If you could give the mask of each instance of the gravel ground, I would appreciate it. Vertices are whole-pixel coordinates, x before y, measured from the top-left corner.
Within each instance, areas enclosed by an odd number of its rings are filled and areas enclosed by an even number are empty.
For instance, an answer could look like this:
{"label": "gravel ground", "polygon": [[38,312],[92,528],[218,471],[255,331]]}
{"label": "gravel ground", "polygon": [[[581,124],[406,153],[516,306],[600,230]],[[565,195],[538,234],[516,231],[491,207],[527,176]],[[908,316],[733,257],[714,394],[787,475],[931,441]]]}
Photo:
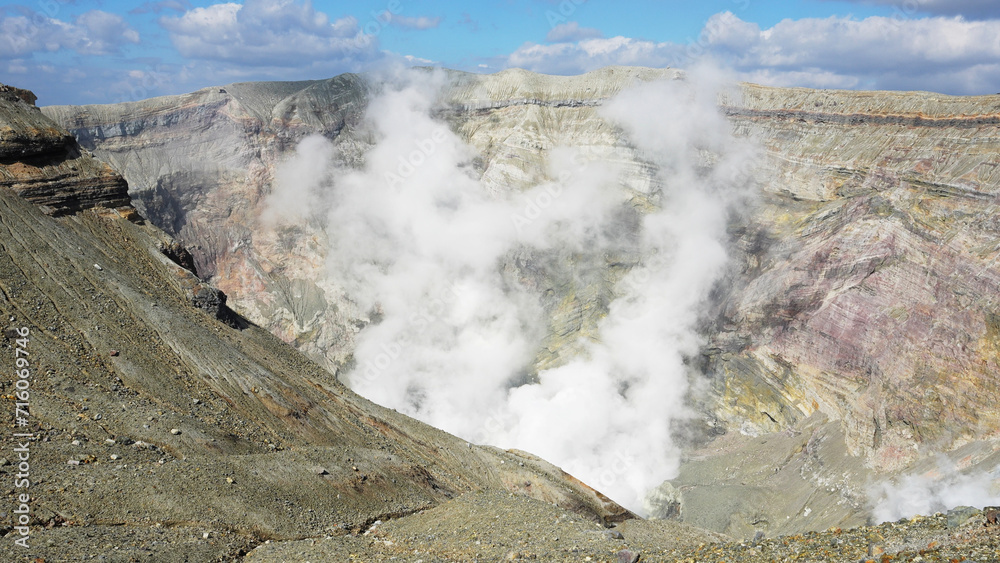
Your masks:
{"label": "gravel ground", "polygon": [[691,548],[705,542],[721,540],[725,537],[674,522],[629,521],[612,530],[552,505],[525,497],[501,493],[477,492],[467,494],[438,507],[385,523],[377,523],[360,536],[344,536],[294,542],[271,543],[260,546],[247,557],[246,561],[361,561],[446,562],[530,560],[539,561],[618,561],[618,554],[625,552],[638,554],[667,538],[671,545]]}
{"label": "gravel ground", "polygon": [[1000,562],[1000,527],[987,527],[981,511],[973,511],[967,521],[949,527],[948,516],[944,514],[846,530],[834,528],[826,531],[741,542],[675,522],[634,520],[609,530],[544,502],[504,494],[470,493],[439,507],[386,523],[378,523],[361,535],[264,544],[248,555],[246,561],[395,561],[416,563],[525,560],[628,563],[638,556],[642,562],[878,562]]}
{"label": "gravel ground", "polygon": [[982,514],[978,513],[963,525],[949,529],[946,516],[942,514],[846,530],[832,529],[824,532],[787,536],[753,542],[734,542],[719,544],[707,544],[691,551],[675,550],[663,561],[720,562],[763,561],[786,562],[827,562],[831,561],[854,562],[965,562],[994,563],[1000,560],[1000,527],[985,527]]}

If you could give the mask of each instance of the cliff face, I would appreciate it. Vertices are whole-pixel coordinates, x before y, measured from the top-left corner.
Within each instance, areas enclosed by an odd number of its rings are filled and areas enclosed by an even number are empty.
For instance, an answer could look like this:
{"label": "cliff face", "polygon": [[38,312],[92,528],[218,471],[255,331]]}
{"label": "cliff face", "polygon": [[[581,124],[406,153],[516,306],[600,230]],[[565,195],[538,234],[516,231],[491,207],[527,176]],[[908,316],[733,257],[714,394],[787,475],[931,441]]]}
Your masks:
{"label": "cliff face", "polygon": [[[28,390],[6,377],[0,389],[13,414],[16,392],[24,410],[22,431],[30,434],[30,550],[13,544],[18,533],[4,517],[2,553],[6,561],[29,555],[50,560],[75,560],[118,546],[122,552],[165,560],[233,560],[266,539],[297,539],[362,531],[379,519],[395,518],[435,506],[472,490],[541,499],[565,516],[606,523],[634,518],[629,512],[539,458],[471,444],[365,400],[342,386],[327,372],[267,332],[228,312],[221,297],[189,271],[190,258],[167,234],[137,217],[131,208],[109,209],[125,196],[101,197],[104,175],[89,175],[93,169],[108,170],[83,152],[75,158],[76,175],[35,184],[49,197],[39,200],[22,183],[36,180],[33,159],[75,148],[73,138],[20,98],[2,97],[0,111],[5,123],[4,167],[12,182],[0,187],[0,312],[4,324],[0,346],[11,374],[14,357],[28,358]],[[4,460],[0,470],[12,482],[19,467]],[[10,503],[25,490],[9,489]],[[109,171],[106,176],[121,186],[121,177]],[[42,213],[48,206],[57,217]]]}
{"label": "cliff face", "polygon": [[30,92],[0,85],[0,99],[3,103],[3,110],[0,114],[0,186],[8,188],[44,208],[49,214],[63,214],[97,206],[112,208],[131,208],[126,181],[106,164],[81,151],[75,139],[45,116],[34,105],[34,96]]}
{"label": "cliff face", "polygon": [[[767,173],[761,176],[767,196],[751,221],[752,241],[743,236],[746,259],[740,282],[725,298],[712,357],[735,415],[770,430],[818,410],[845,422],[853,454],[867,454],[876,468],[897,468],[919,457],[921,448],[950,448],[978,438],[996,437],[999,413],[989,405],[996,394],[996,331],[998,234],[995,213],[1000,188],[998,124],[1000,97],[951,98],[925,94],[827,92],[746,87],[742,106],[728,108],[735,127],[762,140],[769,150]],[[748,391],[763,400],[740,405],[738,397]]]}
{"label": "cliff face", "polygon": [[114,106],[46,108],[45,112],[71,130],[83,146],[96,151],[127,178],[135,206],[165,231],[181,240],[192,252],[198,273],[233,297],[231,304],[253,320],[330,367],[342,359],[351,342],[350,321],[327,301],[327,293],[314,282],[323,259],[317,233],[304,226],[301,236],[255,232],[262,197],[269,192],[275,168],[305,135],[318,132],[336,138],[346,158],[355,158],[366,147],[364,130],[358,126],[367,88],[360,78],[348,75],[326,81],[260,84],[235,84],[184,95]]}
{"label": "cliff face", "polygon": [[[734,266],[706,312],[703,332],[708,343],[699,362],[714,391],[703,409],[730,431],[752,436],[798,428],[816,428],[817,416],[837,422],[822,432],[876,471],[897,471],[936,451],[964,451],[961,468],[987,460],[1000,430],[1000,412],[995,407],[1000,332],[997,205],[1000,97],[955,98],[923,93],[847,92],[768,88],[746,85],[719,100],[736,133],[763,145],[763,158],[748,180],[759,185],[759,198],[729,225]],[[361,117],[373,86],[347,74],[332,80],[306,83],[233,85],[120,106],[54,107],[43,110],[128,178],[134,198],[155,222],[193,247],[199,269],[235,298],[235,308],[335,371],[349,357],[356,332],[371,320],[321,280],[326,240],[318,226],[305,224],[276,231],[254,226],[262,196],[270,190],[274,168],[307,133],[320,132],[333,140],[344,163],[359,163],[372,142]],[[672,71],[611,68],[580,77],[548,77],[515,70],[488,76],[456,75],[440,114],[477,152],[476,172],[495,193],[523,190],[543,178],[554,146],[574,146],[621,165],[627,172],[621,181],[641,208],[659,184],[651,165],[596,110],[610,98],[635,82],[678,76]],[[621,278],[642,257],[626,255],[610,257],[573,257],[573,265],[540,259],[511,268],[547,290],[548,335],[535,363],[536,369],[562,364],[579,352],[580,336],[593,337]],[[846,487],[829,497],[831,507],[845,499],[855,517],[864,510],[857,489]],[[820,471],[805,479],[816,492],[829,485],[831,476]],[[829,526],[847,516],[839,509],[814,525]],[[698,478],[689,478],[688,491],[697,491]]]}

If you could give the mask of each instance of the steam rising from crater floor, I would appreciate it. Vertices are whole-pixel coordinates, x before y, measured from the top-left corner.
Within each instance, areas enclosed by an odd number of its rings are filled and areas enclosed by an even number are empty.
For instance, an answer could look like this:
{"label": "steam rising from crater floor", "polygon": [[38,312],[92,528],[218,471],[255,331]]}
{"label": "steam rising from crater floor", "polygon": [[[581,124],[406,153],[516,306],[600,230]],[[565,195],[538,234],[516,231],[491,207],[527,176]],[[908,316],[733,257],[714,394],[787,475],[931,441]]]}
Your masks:
{"label": "steam rising from crater floor", "polygon": [[[332,143],[319,136],[304,140],[291,160],[279,171],[265,218],[274,222],[320,221],[329,239],[328,279],[371,320],[358,336],[349,384],[362,395],[468,439],[531,452],[553,462],[629,508],[643,513],[646,493],[676,473],[680,458],[672,437],[672,424],[693,414],[685,404],[697,380],[685,360],[697,354],[702,341],[695,329],[701,307],[726,265],[725,225],[735,203],[747,197],[754,150],[731,135],[731,126],[716,109],[720,78],[711,72],[693,73],[688,79],[638,84],[600,107],[599,114],[622,131],[622,142],[655,169],[655,182],[645,190],[627,187],[615,163],[572,147],[551,147],[545,181],[521,193],[490,189],[475,168],[475,152],[437,117],[442,92],[448,86],[443,75],[416,72],[394,79],[371,103],[366,114],[378,141],[359,170],[339,167]],[[547,313],[538,282],[548,267],[573,271],[604,262],[609,255],[635,257],[614,280],[613,296],[595,337],[578,344],[581,353],[560,365],[540,370],[535,361],[547,332]]]}

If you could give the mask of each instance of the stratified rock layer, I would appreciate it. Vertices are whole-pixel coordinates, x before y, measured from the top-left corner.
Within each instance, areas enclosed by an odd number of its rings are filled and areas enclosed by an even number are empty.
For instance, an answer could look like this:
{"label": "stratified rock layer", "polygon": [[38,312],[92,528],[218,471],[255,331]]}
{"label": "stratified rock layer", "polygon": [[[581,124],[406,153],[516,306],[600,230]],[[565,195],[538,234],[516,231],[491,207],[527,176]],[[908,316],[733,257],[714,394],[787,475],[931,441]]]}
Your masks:
{"label": "stratified rock layer", "polygon": [[920,456],[922,451],[952,448],[972,440],[998,436],[1000,412],[992,403],[997,395],[996,311],[1000,276],[996,261],[1000,240],[995,212],[1000,194],[1000,97],[956,98],[918,93],[830,92],[744,87],[742,104],[728,108],[736,128],[762,141],[770,157],[760,176],[765,194],[743,239],[744,271],[724,300],[713,360],[722,395],[728,400],[733,420],[752,420],[761,430],[776,430],[817,410],[844,421],[852,453],[867,455],[875,468],[898,469]]}
{"label": "stratified rock layer", "polygon": [[34,95],[27,91],[0,85],[0,186],[10,189],[29,200],[44,207],[51,214],[71,213],[98,206],[111,208],[131,207],[125,180],[105,163],[94,159],[89,153],[82,153],[76,141],[71,135],[40,112],[34,105]]}

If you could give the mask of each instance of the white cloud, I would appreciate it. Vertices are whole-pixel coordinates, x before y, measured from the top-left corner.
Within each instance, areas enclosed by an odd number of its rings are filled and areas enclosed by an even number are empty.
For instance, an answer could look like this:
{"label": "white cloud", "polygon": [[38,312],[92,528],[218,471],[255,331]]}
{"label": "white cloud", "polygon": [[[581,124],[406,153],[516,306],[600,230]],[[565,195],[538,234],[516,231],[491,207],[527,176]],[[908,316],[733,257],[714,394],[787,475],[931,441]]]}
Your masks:
{"label": "white cloud", "polygon": [[[908,20],[883,17],[872,17],[861,20],[837,17],[822,19],[785,20],[751,38],[746,33],[746,23],[733,16],[715,16],[716,26],[714,33],[706,36],[709,50],[725,53],[737,68],[751,76],[760,76],[763,70],[772,74],[778,83],[786,82],[789,77],[807,80],[797,85],[820,87],[840,81],[845,86],[857,85],[879,89],[920,89],[951,93],[994,93],[1000,84],[997,63],[1000,58],[1000,21],[968,21],[961,18],[934,17]],[[741,36],[740,49],[734,49],[728,39],[735,35]]]}
{"label": "white cloud", "polygon": [[671,61],[677,58],[680,48],[673,43],[659,43],[622,37],[583,40],[575,43],[558,43],[550,45],[527,43],[509,56],[505,66],[522,68],[548,74],[579,74],[610,65],[628,65],[657,67],[670,66]]}
{"label": "white cloud", "polygon": [[121,41],[137,44],[140,40],[139,33],[128,26],[121,16],[97,10],[84,13],[75,20],[76,28],[85,30],[84,34],[77,36],[77,42],[74,50],[82,54],[93,54],[97,55],[113,53],[117,51]]}
{"label": "white cloud", "polygon": [[[357,20],[351,16],[331,21],[327,14],[314,10],[310,2],[298,3],[293,0],[247,0],[244,4],[228,3],[195,8],[178,17],[164,17],[159,20],[162,26],[169,31],[174,45],[183,56],[197,59],[221,61],[241,66],[300,68],[324,60],[328,67],[340,65],[356,69],[359,64],[377,59],[381,56],[374,36],[363,32]],[[380,30],[383,22],[374,22]]]}
{"label": "white cloud", "polygon": [[[1000,54],[1000,22],[972,22],[957,18],[936,17],[913,20],[899,20],[883,17],[872,17],[861,20],[837,17],[823,19],[785,20],[759,34],[755,41],[747,42],[745,50],[738,54],[737,62],[754,66],[799,69],[810,65],[826,69],[856,72],[895,70],[902,67],[914,72],[943,65],[954,68],[958,65],[996,60]],[[739,25],[744,23],[731,16]]]}
{"label": "white cloud", "polygon": [[588,39],[600,38],[604,36],[600,30],[593,28],[584,28],[579,26],[578,22],[573,21],[558,25],[551,29],[545,40],[551,43],[572,42]]}
{"label": "white cloud", "polygon": [[436,63],[433,60],[410,55],[406,55],[401,58],[411,65],[417,65],[424,66],[433,65]]}
{"label": "white cloud", "polygon": [[743,20],[728,11],[711,17],[698,38],[687,44],[663,43],[620,37],[547,45],[525,44],[507,58],[504,65],[555,74],[577,74],[609,65],[667,66],[685,68],[706,57],[724,61],[741,73],[744,79],[773,85],[830,88],[915,89],[954,94],[980,94],[1000,91],[1000,20],[971,21],[958,17],[935,17],[913,18],[871,17],[860,20],[847,17],[812,18],[782,21],[767,30]]}
{"label": "white cloud", "polygon": [[53,52],[65,49],[74,51],[82,55],[103,55],[119,53],[125,43],[139,43],[140,38],[139,33],[130,27],[121,16],[97,10],[92,10],[79,15],[71,22],[51,18],[39,13],[24,11],[21,15],[0,17],[0,57],[15,57],[37,52]]}
{"label": "white cloud", "polygon": [[13,74],[25,74],[28,72],[28,68],[21,59],[16,59],[8,61],[7,72]]}

